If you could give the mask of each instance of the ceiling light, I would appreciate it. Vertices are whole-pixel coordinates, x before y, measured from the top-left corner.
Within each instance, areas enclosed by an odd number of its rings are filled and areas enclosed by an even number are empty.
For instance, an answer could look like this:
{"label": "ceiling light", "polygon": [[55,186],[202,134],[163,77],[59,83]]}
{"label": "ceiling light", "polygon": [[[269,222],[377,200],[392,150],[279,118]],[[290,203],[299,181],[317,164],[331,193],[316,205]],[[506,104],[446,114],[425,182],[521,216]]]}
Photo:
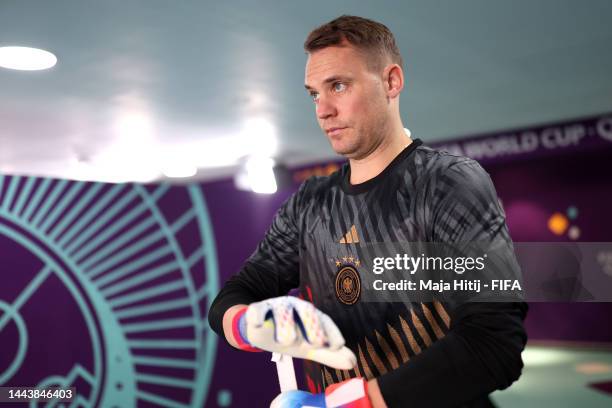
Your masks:
{"label": "ceiling light", "polygon": [[57,59],[55,55],[45,50],[35,48],[11,46],[0,47],[0,67],[18,70],[24,70],[28,71],[48,69],[56,65]]}
{"label": "ceiling light", "polygon": [[162,170],[163,175],[169,178],[186,178],[195,176],[197,173],[197,169],[195,166],[185,163],[176,162],[169,165]]}
{"label": "ceiling light", "polygon": [[236,177],[235,181],[238,188],[243,189],[249,189],[254,192],[264,194],[274,194],[277,190],[277,185],[274,170],[274,160],[267,157],[249,157],[243,167]]}
{"label": "ceiling light", "polygon": [[255,117],[246,121],[243,132],[244,144],[247,148],[250,155],[257,156],[274,156],[277,152],[278,144],[276,128],[270,121],[262,117]]}

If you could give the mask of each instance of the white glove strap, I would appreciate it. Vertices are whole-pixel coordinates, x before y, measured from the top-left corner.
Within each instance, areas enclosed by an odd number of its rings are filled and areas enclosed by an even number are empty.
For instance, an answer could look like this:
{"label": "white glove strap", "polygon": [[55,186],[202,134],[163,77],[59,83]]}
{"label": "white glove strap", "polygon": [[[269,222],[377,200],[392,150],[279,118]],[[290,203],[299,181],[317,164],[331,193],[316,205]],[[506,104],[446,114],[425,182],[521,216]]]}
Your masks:
{"label": "white glove strap", "polygon": [[279,380],[280,389],[281,393],[287,391],[297,390],[298,389],[292,357],[275,352],[272,355],[272,361],[276,362],[277,371]]}

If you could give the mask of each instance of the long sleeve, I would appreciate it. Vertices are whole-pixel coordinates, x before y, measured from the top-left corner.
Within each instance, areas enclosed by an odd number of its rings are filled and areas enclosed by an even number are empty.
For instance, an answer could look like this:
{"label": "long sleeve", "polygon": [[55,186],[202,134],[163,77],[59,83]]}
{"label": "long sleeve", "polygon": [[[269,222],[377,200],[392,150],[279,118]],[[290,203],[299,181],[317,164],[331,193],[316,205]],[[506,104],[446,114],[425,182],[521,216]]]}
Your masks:
{"label": "long sleeve", "polygon": [[238,304],[247,304],[266,299],[285,295],[292,289],[299,286],[299,205],[306,183],[304,183],[297,192],[290,197],[281,207],[276,214],[264,238],[253,253],[247,260],[240,271],[229,279],[213,301],[208,316],[210,327],[223,338],[222,320],[225,313],[231,306]]}
{"label": "long sleeve", "polygon": [[526,313],[527,305],[520,303],[471,303],[460,306],[451,313],[452,324],[449,333],[420,354],[399,368],[379,377],[379,386],[388,407],[460,407],[482,398],[495,390],[506,388],[519,377],[523,366],[520,355],[526,342],[526,336],[522,323]]}
{"label": "long sleeve", "polygon": [[[495,390],[506,388],[520,376],[523,365],[521,355],[527,339],[523,324],[528,306],[522,302],[495,302],[485,303],[467,302],[451,306],[451,327],[446,336],[400,367],[378,378],[381,391],[388,407],[439,407],[490,406],[486,396]],[[504,255],[509,266],[516,263],[512,244],[505,221],[505,217],[488,174],[474,161],[468,159],[455,163],[433,177],[424,193],[429,203],[427,218],[430,223],[430,239],[434,242],[441,242],[459,245],[467,242],[506,248]]]}

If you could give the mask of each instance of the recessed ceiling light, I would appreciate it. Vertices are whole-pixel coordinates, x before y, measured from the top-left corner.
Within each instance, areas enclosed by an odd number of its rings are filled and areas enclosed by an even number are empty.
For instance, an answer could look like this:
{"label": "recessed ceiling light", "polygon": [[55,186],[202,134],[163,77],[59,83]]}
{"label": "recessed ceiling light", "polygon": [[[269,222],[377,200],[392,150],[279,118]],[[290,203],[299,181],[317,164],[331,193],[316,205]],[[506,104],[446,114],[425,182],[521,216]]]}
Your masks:
{"label": "recessed ceiling light", "polygon": [[30,71],[47,69],[53,67],[57,62],[57,57],[50,52],[41,49],[25,47],[11,46],[0,47],[0,67],[18,70],[25,70]]}
{"label": "recessed ceiling light", "polygon": [[195,176],[197,173],[197,167],[184,163],[177,163],[179,162],[171,164],[173,165],[168,166],[162,170],[162,174],[167,177],[172,178],[187,178]]}
{"label": "recessed ceiling light", "polygon": [[275,163],[273,159],[266,157],[249,157],[245,165],[247,176],[247,178],[252,191],[263,194],[274,194],[277,190],[277,185],[274,173],[274,165]]}

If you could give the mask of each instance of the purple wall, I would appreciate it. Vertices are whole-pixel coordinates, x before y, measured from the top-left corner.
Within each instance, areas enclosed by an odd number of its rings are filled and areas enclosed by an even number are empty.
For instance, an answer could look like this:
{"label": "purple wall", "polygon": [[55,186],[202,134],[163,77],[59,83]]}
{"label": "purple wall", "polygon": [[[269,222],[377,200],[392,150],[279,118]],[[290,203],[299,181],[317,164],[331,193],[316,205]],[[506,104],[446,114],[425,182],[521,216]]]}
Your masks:
{"label": "purple wall", "polygon": [[[222,283],[240,269],[242,264],[253,251],[267,229],[275,212],[294,190],[280,191],[273,195],[263,195],[236,190],[231,179],[208,183],[203,186],[216,238],[220,277]],[[247,353],[236,350],[227,344],[224,340],[219,340],[215,374],[212,379],[211,393],[206,405],[212,407],[217,406],[217,390],[226,389],[232,392],[232,406],[241,407],[253,406],[253,401],[271,401],[278,393],[279,389],[275,363],[271,362],[271,353]]]}
{"label": "purple wall", "polygon": [[[575,207],[579,215],[570,223],[580,229],[580,242],[612,242],[612,218],[610,214],[612,207],[612,187],[609,164],[612,159],[612,147],[604,146],[591,152],[528,160],[500,165],[487,166],[506,211],[507,221],[513,240],[521,242],[537,241],[544,242],[572,240],[566,235],[556,236],[547,227],[548,218],[555,212],[565,213],[568,208]],[[612,326],[608,323],[612,314],[612,303],[531,303],[526,325],[530,339],[590,342],[612,342]]]}

